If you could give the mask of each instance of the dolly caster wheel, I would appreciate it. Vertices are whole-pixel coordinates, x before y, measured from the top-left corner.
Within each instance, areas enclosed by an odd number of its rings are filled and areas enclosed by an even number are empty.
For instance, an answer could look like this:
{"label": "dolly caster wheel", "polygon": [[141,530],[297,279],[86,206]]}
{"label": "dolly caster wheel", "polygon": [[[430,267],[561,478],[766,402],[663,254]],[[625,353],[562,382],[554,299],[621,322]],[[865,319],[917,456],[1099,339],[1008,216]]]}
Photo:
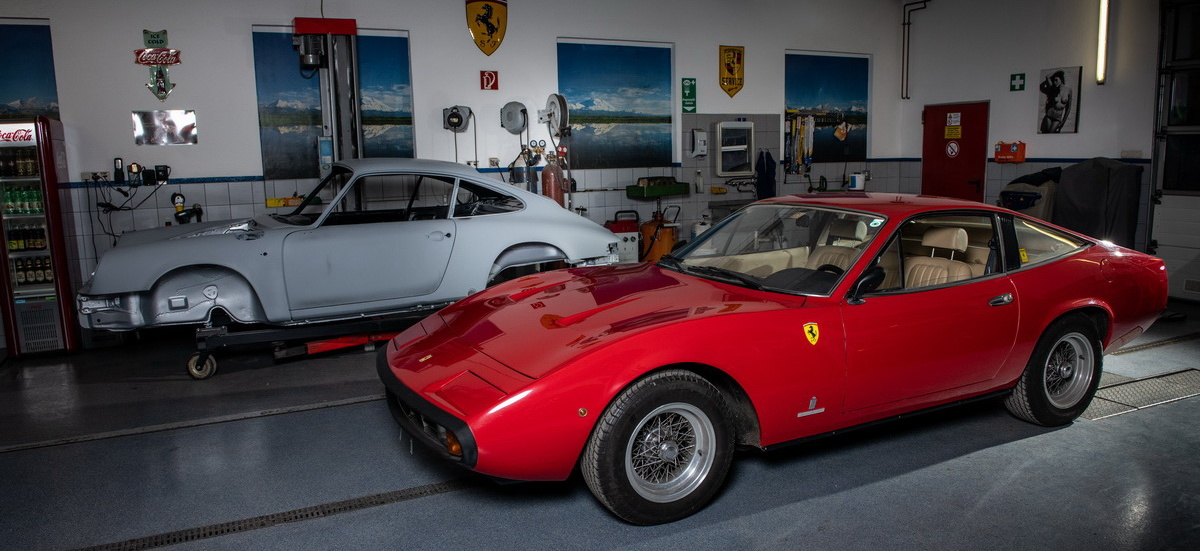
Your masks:
{"label": "dolly caster wheel", "polygon": [[[195,352],[189,358],[186,366],[188,374],[194,379],[201,380],[209,378],[216,374],[217,370],[217,363],[215,357],[208,353]],[[200,360],[203,355],[203,361]]]}

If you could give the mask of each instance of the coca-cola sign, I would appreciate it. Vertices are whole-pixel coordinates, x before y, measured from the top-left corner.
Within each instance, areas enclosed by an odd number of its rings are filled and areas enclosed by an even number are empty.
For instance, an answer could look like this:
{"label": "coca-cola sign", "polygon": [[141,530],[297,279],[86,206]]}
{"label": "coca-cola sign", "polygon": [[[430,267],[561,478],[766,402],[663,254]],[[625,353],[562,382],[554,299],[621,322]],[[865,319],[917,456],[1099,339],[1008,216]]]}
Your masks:
{"label": "coca-cola sign", "polygon": [[146,48],[142,49],[134,50],[136,56],[135,63],[147,66],[164,65],[176,65],[181,63],[180,57],[181,53],[179,50],[168,48]]}
{"label": "coca-cola sign", "polygon": [[26,128],[22,128],[12,131],[6,131],[0,130],[0,142],[30,142],[34,141],[33,136],[33,130]]}

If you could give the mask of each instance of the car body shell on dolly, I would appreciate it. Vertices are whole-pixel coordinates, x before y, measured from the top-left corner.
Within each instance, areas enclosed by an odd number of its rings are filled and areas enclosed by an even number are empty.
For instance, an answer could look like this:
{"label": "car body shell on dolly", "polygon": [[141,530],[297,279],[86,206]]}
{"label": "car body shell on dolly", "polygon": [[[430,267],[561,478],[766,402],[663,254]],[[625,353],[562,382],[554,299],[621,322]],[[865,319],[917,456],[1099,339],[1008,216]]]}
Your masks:
{"label": "car body shell on dolly", "polygon": [[91,329],[127,330],[167,325],[207,323],[218,310],[236,322],[288,325],[435,309],[473,293],[518,268],[554,261],[569,265],[597,265],[616,261],[616,237],[603,227],[561,207],[552,200],[483,176],[473,168],[448,162],[405,159],[364,159],[335,163],[329,175],[289,213],[266,214],[243,220],[187,224],[127,233],[100,260],[90,280],[77,296],[80,324]]}
{"label": "car body shell on dolly", "polygon": [[506,480],[564,480],[577,468],[596,497],[618,517],[640,525],[673,521],[703,508],[721,485],[736,446],[768,449],[925,409],[1000,395],[1014,416],[1046,426],[1069,424],[1087,407],[1099,383],[1102,355],[1132,340],[1152,324],[1167,302],[1166,272],[1162,260],[1010,211],[974,202],[910,195],[859,193],[777,197],[745,207],[659,263],[625,264],[544,272],[504,283],[450,305],[397,336],[378,356],[378,367],[395,418],[409,432],[463,467]]}

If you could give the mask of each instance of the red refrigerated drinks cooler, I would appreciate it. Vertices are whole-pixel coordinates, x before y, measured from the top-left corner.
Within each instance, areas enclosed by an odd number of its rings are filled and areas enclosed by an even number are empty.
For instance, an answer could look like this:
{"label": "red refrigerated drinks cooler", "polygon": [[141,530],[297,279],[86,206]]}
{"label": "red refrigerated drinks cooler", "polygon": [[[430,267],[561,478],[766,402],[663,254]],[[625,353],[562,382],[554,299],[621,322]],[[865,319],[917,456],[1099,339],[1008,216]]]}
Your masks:
{"label": "red refrigerated drinks cooler", "polygon": [[0,302],[8,357],[15,357],[29,353],[72,351],[78,347],[79,333],[73,306],[73,292],[67,263],[65,239],[59,206],[59,187],[69,181],[60,121],[39,116],[32,122],[0,123],[0,184],[3,194],[0,222],[4,232],[4,243],[0,250]]}

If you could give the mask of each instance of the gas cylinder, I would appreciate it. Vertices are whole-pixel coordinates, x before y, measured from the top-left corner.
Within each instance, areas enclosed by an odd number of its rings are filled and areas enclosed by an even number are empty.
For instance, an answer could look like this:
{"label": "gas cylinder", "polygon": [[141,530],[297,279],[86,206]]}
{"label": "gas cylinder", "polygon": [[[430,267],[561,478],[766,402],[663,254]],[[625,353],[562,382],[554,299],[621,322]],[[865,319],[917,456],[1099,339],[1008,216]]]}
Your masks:
{"label": "gas cylinder", "polygon": [[654,262],[671,251],[678,239],[678,223],[666,223],[662,211],[655,211],[651,219],[641,225],[641,261]]}
{"label": "gas cylinder", "polygon": [[564,196],[564,176],[561,167],[558,163],[557,156],[553,153],[548,152],[546,155],[546,165],[542,168],[541,182],[542,194],[554,200],[561,206],[565,207]]}

